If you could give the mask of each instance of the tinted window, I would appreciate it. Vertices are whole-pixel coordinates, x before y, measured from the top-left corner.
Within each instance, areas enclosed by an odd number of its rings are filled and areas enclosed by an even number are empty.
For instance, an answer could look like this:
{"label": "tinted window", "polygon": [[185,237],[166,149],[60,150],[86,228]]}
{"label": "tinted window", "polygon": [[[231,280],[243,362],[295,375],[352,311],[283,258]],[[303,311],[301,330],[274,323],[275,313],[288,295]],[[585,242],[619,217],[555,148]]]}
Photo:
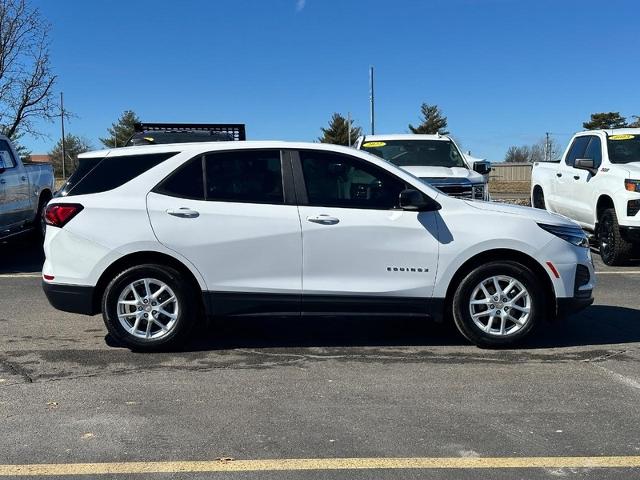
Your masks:
{"label": "tinted window", "polygon": [[[598,136],[590,137],[590,141],[585,151],[584,156],[585,159],[593,159],[594,163],[594,168],[599,168],[601,164],[602,158],[601,140]],[[581,158],[580,156],[576,158]]]}
{"label": "tinted window", "polygon": [[398,166],[431,166],[454,167],[466,168],[466,165],[459,151],[451,141],[443,140],[391,140],[364,142],[361,149],[372,153]]}
{"label": "tinted window", "polygon": [[171,196],[199,200],[205,200],[202,161],[202,157],[200,156],[189,161],[178,169],[165,180],[160,185],[155,191]]}
{"label": "tinted window", "polygon": [[613,135],[609,137],[607,142],[608,148],[609,160],[615,164],[622,164],[640,161],[640,135],[624,134],[620,135]]}
{"label": "tinted window", "polygon": [[210,201],[218,201],[279,204],[284,203],[283,187],[280,154],[279,150],[241,151],[214,153],[205,155],[206,187],[206,199]]}
{"label": "tinted window", "polygon": [[15,167],[15,163],[12,152],[10,146],[6,140],[0,140],[0,167],[7,168],[11,168]]}
{"label": "tinted window", "polygon": [[591,137],[587,136],[583,136],[581,137],[577,137],[573,142],[566,156],[565,163],[570,166],[574,166],[575,158],[584,158],[584,153]]}
{"label": "tinted window", "polygon": [[356,158],[327,152],[315,151],[300,151],[300,155],[306,188],[310,205],[353,208],[390,209],[398,207],[399,197],[400,192],[405,188],[405,183],[401,180],[380,168]]}
{"label": "tinted window", "polygon": [[85,175],[91,171],[94,167],[104,159],[104,156],[99,158],[84,158],[78,160],[78,166],[71,176],[67,180],[56,194],[56,196],[64,196],[78,183],[83,179]]}
{"label": "tinted window", "polygon": [[69,189],[67,195],[77,195],[97,193],[111,190],[122,185],[176,154],[176,152],[171,153],[164,153],[141,155],[134,155],[107,157],[101,160],[73,186]]}

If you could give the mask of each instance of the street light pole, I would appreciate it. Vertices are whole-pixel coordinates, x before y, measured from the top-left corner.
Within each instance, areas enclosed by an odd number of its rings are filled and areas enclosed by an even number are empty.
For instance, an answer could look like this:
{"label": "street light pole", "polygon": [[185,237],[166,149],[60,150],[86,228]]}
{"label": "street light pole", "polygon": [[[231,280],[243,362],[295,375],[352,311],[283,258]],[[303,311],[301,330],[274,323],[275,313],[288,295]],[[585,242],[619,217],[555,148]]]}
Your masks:
{"label": "street light pole", "polygon": [[370,121],[370,125],[371,135],[375,135],[375,122],[374,99],[374,67],[370,65]]}
{"label": "street light pole", "polygon": [[64,110],[63,95],[63,91],[60,94],[61,118],[61,125],[62,141],[61,139],[62,145],[62,172],[63,180],[66,180],[65,162],[66,154],[65,141],[64,118]]}

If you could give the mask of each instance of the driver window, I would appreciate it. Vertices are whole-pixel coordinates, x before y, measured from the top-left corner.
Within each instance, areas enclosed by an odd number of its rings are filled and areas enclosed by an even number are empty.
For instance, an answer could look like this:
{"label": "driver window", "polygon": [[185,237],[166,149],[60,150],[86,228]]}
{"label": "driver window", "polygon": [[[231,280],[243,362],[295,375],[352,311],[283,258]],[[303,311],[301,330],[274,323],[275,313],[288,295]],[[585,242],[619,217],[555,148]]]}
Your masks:
{"label": "driver window", "polygon": [[377,209],[384,210],[398,208],[399,196],[400,192],[405,189],[405,183],[401,180],[389,173],[372,165],[353,157],[327,152],[306,150],[299,152],[309,201],[309,205],[348,208]]}
{"label": "driver window", "polygon": [[584,158],[589,159],[593,159],[594,163],[594,168],[598,169],[600,167],[602,159],[602,150],[600,138],[596,136],[592,136],[590,141],[586,149],[584,154]]}

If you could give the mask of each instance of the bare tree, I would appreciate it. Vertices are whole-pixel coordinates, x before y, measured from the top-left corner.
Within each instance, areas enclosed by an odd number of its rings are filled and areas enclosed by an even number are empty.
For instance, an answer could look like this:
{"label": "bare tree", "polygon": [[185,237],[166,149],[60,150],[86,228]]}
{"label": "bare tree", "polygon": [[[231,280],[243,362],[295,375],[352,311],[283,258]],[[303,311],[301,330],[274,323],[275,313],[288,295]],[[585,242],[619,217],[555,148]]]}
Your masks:
{"label": "bare tree", "polygon": [[43,119],[51,120],[59,114],[59,106],[52,91],[56,76],[51,72],[49,53],[49,34],[50,26],[41,16],[38,10],[29,6],[26,0],[0,0],[0,131],[13,139],[24,133],[38,135],[34,121]]}

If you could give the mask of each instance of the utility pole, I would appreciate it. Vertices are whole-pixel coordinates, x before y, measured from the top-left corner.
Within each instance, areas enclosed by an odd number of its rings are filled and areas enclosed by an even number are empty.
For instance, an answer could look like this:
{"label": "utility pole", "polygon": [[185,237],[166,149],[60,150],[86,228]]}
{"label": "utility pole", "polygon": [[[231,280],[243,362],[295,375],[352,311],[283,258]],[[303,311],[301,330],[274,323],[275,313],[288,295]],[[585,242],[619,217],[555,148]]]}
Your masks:
{"label": "utility pole", "polygon": [[348,126],[348,146],[351,147],[351,115],[349,111],[348,114],[347,120]]}
{"label": "utility pole", "polygon": [[549,138],[550,133],[549,132],[545,132],[545,142],[544,161],[548,163],[551,159],[550,144]]}
{"label": "utility pole", "polygon": [[375,123],[374,100],[374,67],[370,65],[370,125],[371,135],[375,135]]}
{"label": "utility pole", "polygon": [[64,124],[64,109],[63,96],[63,92],[61,92],[60,95],[61,118],[62,148],[62,172],[63,180],[66,180],[65,160],[66,158],[65,135]]}

